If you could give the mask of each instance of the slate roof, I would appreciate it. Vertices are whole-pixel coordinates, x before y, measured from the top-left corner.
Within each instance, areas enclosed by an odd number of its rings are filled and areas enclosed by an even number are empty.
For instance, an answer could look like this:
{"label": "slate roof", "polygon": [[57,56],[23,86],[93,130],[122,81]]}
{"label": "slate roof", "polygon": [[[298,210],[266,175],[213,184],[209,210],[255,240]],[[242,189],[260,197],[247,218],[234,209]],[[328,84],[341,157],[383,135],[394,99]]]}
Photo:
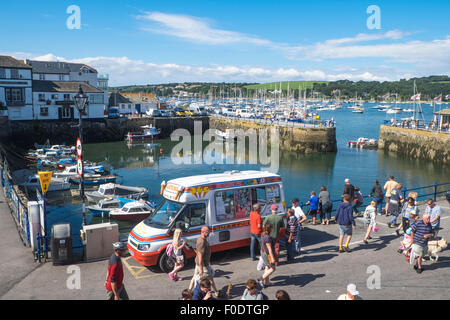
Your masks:
{"label": "slate roof", "polygon": [[85,67],[91,70],[95,73],[97,73],[97,70],[89,66],[84,64],[73,63],[61,62],[49,61],[45,61],[25,60],[32,68],[34,73],[60,74],[68,74],[71,72],[79,72],[81,68]]}
{"label": "slate roof", "polygon": [[51,81],[37,80],[33,80],[32,87],[33,85],[33,92],[67,92],[71,93],[74,92],[78,92],[79,88],[80,84],[84,93],[102,93],[104,92],[84,82],[74,81]]}
{"label": "slate roof", "polygon": [[118,106],[119,103],[123,103],[132,104],[134,103],[129,99],[123,96],[119,93],[111,93],[109,97],[109,106]]}
{"label": "slate roof", "polygon": [[16,59],[10,56],[1,56],[0,54],[0,67],[13,68],[31,69],[32,67],[26,64],[22,61]]}

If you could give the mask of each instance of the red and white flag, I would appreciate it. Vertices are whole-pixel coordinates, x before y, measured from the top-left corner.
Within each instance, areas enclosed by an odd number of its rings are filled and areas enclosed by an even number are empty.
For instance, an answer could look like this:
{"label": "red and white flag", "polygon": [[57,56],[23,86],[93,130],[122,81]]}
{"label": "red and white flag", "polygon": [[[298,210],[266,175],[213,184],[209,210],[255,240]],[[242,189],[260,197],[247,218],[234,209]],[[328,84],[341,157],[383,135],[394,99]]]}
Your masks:
{"label": "red and white flag", "polygon": [[421,93],[420,95],[420,93],[418,94],[414,94],[416,95],[411,96],[411,100],[420,100]]}
{"label": "red and white flag", "polygon": [[384,95],[383,94],[382,98],[385,99],[389,97],[390,95],[390,93],[388,93]]}
{"label": "red and white flag", "polygon": [[437,102],[440,101],[442,101],[442,94],[440,94],[440,95],[434,98],[433,100]]}

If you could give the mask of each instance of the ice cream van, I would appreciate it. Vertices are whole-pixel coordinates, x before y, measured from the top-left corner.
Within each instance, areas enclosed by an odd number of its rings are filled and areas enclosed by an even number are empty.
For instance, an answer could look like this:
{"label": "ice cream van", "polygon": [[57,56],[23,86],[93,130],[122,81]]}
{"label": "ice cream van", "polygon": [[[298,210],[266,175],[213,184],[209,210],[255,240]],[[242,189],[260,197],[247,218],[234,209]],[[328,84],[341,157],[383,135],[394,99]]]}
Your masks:
{"label": "ice cream van", "polygon": [[166,250],[167,245],[172,242],[172,235],[177,225],[183,229],[182,238],[188,244],[183,251],[186,260],[196,255],[194,249],[202,226],[209,226],[210,234],[208,239],[212,252],[222,251],[250,245],[250,224],[249,217],[253,204],[258,203],[262,206],[261,213],[263,217],[271,213],[270,206],[275,203],[278,207],[278,214],[284,215],[286,207],[281,176],[269,172],[257,171],[232,171],[223,173],[193,176],[174,179],[161,184],[162,201],[152,214],[133,228],[129,235],[127,246],[132,257],[139,263],[145,266],[158,266],[162,270],[168,273],[173,267],[173,261],[167,257]]}

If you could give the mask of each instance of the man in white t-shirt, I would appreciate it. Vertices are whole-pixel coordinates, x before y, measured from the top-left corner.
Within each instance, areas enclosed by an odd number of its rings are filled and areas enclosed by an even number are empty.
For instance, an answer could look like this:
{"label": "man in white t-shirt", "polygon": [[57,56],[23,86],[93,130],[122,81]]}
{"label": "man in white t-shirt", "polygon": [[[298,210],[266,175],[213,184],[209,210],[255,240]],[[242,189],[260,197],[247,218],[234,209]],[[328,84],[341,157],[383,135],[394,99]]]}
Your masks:
{"label": "man in white t-shirt", "polygon": [[300,254],[301,252],[301,223],[303,223],[307,218],[303,211],[299,205],[299,199],[295,197],[292,201],[292,209],[294,209],[296,218],[297,218],[298,222],[297,238],[295,240],[295,248],[296,254]]}

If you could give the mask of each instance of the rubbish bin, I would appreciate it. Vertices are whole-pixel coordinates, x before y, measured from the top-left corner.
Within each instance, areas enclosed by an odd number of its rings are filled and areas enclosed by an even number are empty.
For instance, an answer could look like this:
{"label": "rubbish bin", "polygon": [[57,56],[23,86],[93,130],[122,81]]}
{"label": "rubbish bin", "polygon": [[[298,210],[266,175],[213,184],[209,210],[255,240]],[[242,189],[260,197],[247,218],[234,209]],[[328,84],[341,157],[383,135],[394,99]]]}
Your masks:
{"label": "rubbish bin", "polygon": [[70,224],[65,223],[63,224],[56,224],[52,226],[51,239],[51,249],[52,259],[53,265],[60,265],[71,264],[73,259],[72,244],[72,232]]}

